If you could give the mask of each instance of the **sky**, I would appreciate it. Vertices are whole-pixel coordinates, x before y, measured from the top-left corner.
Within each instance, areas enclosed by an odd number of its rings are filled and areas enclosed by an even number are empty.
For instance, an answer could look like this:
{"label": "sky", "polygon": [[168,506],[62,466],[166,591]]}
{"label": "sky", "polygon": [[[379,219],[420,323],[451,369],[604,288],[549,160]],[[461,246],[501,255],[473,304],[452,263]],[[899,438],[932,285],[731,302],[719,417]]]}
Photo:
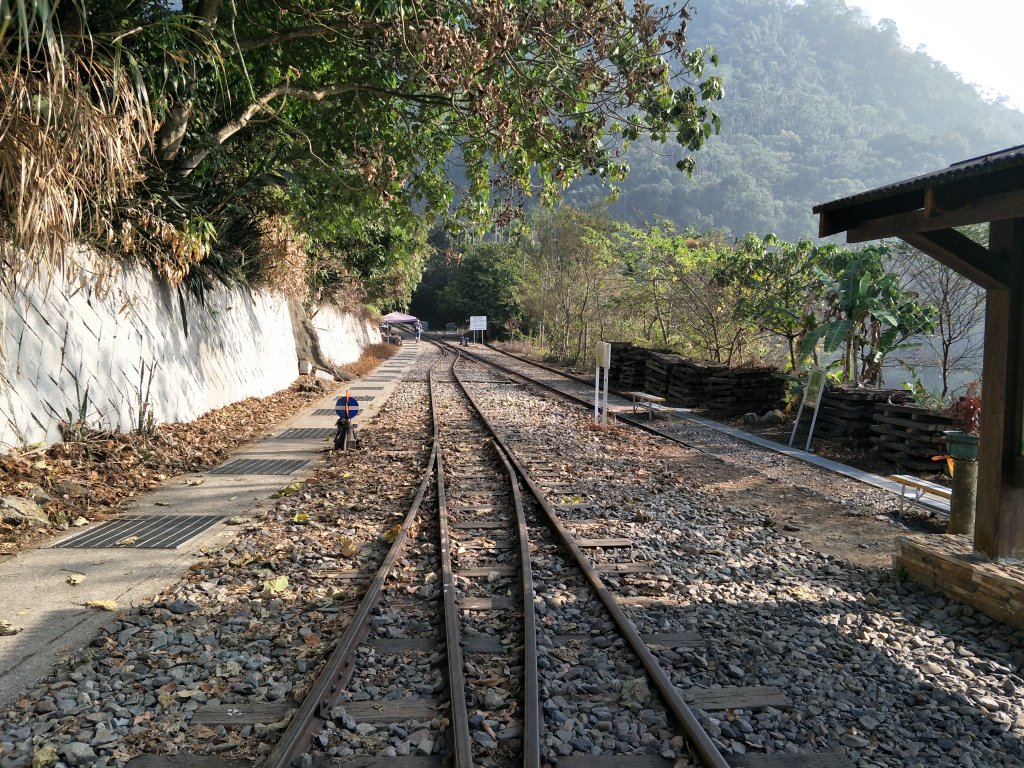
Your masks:
{"label": "sky", "polygon": [[882,17],[895,20],[903,44],[915,50],[922,44],[929,55],[960,75],[965,82],[977,85],[985,96],[991,98],[1001,95],[1009,97],[1009,106],[1024,112],[1024,3],[1017,0],[846,0],[847,6],[860,8],[875,25]]}

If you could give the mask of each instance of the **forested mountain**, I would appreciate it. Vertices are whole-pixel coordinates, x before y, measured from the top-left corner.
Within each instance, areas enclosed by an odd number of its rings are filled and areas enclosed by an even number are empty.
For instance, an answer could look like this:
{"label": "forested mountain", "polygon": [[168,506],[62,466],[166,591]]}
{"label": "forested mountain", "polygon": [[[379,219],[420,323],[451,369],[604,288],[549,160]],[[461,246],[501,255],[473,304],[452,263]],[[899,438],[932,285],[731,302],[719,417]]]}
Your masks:
{"label": "forested mountain", "polygon": [[[842,0],[812,0],[799,4],[786,0],[693,0],[687,34],[689,46],[713,45],[720,56],[726,96],[717,106],[722,119],[721,133],[696,155],[696,171],[690,180],[675,167],[680,155],[634,143],[627,156],[631,171],[610,214],[636,225],[663,216],[681,227],[724,228],[734,234],[775,232],[789,240],[812,236],[818,231],[810,209],[815,204],[936,169],[954,162],[1024,142],[1024,113],[985,101],[953,72],[923,52],[904,48],[893,25],[872,26],[859,10],[848,8]],[[601,185],[587,178],[570,189],[566,197],[571,204],[588,205],[607,193]]]}

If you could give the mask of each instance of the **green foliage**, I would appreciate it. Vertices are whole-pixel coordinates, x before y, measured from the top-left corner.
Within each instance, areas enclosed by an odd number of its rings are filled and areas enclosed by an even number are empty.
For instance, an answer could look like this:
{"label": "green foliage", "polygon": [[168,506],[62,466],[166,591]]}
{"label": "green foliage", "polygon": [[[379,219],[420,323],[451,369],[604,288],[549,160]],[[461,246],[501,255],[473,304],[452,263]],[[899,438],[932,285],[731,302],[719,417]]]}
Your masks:
{"label": "green foliage", "polygon": [[526,265],[526,256],[516,245],[489,243],[471,245],[456,266],[446,287],[439,295],[439,308],[444,315],[465,323],[471,315],[486,315],[490,328],[503,328],[511,321],[519,321],[521,310],[520,298]]}
{"label": "green foliage", "polygon": [[552,359],[577,364],[591,356],[595,341],[614,337],[623,314],[631,313],[630,284],[623,277],[613,257],[611,238],[612,225],[603,210],[582,211],[558,205],[549,209],[535,210],[530,220],[529,257],[523,299],[526,330],[535,334]]}
{"label": "green foliage", "polygon": [[753,324],[762,331],[770,333],[785,340],[791,369],[799,369],[802,361],[798,353],[803,339],[817,327],[821,301],[827,278],[819,267],[821,251],[805,240],[795,243],[788,243],[771,234],[762,239],[750,233],[738,248],[723,250],[714,276],[721,284],[733,286],[737,294],[734,310],[736,316]]}
{"label": "green foliage", "polygon": [[636,286],[633,300],[638,307],[643,307],[650,321],[643,333],[632,339],[650,346],[667,346],[692,357],[718,362],[732,362],[758,357],[765,350],[759,343],[759,328],[746,317],[732,309],[743,296],[736,282],[717,278],[734,251],[721,236],[714,233],[699,234],[691,230],[681,235],[670,222],[662,220],[649,227],[636,228],[625,225],[618,227],[617,252],[622,261],[625,273]]}
{"label": "green foliage", "polygon": [[800,351],[803,356],[814,354],[820,341],[825,354],[841,353],[843,380],[854,383],[881,384],[883,363],[887,355],[905,346],[910,337],[932,331],[936,309],[901,288],[900,275],[886,270],[885,264],[888,252],[885,246],[872,246],[856,251],[841,248],[835,245],[826,245],[819,249],[821,263],[817,268],[826,286],[824,313],[821,323],[804,337]]}
{"label": "green foliage", "polygon": [[[551,200],[570,180],[589,174],[613,184],[626,176],[623,151],[640,137],[681,147],[683,170],[692,168],[691,157],[721,126],[711,106],[723,95],[714,52],[685,44],[686,7],[582,0],[499,3],[461,0],[330,3],[321,0],[228,2],[224,0],[136,0],[132,2],[56,0],[52,8],[77,23],[73,44],[86,40],[114,56],[114,69],[130,64],[139,84],[144,83],[158,126],[142,121],[142,132],[156,148],[138,195],[113,209],[104,239],[111,253],[122,249],[145,260],[174,285],[186,280],[198,295],[212,282],[248,279],[261,255],[252,249],[263,217],[283,216],[311,239],[313,292],[321,294],[346,276],[367,281],[367,300],[379,306],[406,303],[424,265],[424,218],[451,215],[469,226],[516,217],[528,196]],[[458,194],[448,174],[457,164],[465,181]],[[46,27],[45,34],[63,51],[60,28]]]}

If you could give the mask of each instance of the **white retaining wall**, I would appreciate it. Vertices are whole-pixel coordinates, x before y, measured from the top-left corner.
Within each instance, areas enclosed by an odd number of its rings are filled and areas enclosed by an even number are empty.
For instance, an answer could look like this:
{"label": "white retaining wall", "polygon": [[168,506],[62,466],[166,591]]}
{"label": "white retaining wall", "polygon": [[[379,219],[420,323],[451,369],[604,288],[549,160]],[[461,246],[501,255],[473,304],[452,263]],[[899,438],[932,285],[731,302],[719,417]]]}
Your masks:
{"label": "white retaining wall", "polygon": [[[210,291],[206,309],[153,279],[147,271],[131,270],[113,279],[109,290],[100,296],[94,286],[24,285],[13,298],[0,294],[0,452],[41,442],[60,441],[59,420],[78,417],[83,407],[88,425],[127,431],[135,426],[148,389],[148,406],[157,422],[189,421],[208,411],[242,399],[270,395],[292,384],[298,373],[295,340],[285,297],[241,288]],[[321,337],[321,345],[350,355],[339,362],[355,360],[372,326],[366,327],[356,343],[334,341],[335,329],[348,327],[340,314]]]}
{"label": "white retaining wall", "polygon": [[312,324],[317,332],[323,354],[338,367],[358,360],[364,347],[382,342],[379,326],[357,318],[350,314],[343,313],[333,306],[326,305],[316,309],[312,316]]}

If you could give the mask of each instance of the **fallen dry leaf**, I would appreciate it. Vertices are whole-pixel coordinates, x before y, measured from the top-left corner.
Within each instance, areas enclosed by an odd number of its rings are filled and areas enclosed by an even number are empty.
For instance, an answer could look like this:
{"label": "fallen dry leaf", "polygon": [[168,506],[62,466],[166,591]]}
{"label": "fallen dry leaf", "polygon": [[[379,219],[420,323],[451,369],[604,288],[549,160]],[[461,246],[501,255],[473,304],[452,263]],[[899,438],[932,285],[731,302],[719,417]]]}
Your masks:
{"label": "fallen dry leaf", "polygon": [[301,481],[296,481],[289,484],[279,490],[272,495],[271,498],[283,498],[292,495],[300,490],[304,487],[305,483]]}
{"label": "fallen dry leaf", "polygon": [[94,600],[84,603],[85,607],[116,612],[118,608],[116,601],[110,600]]}
{"label": "fallen dry leaf", "polygon": [[42,747],[34,752],[32,763],[32,768],[46,768],[57,763],[58,759],[58,753],[54,747],[48,745]]}
{"label": "fallen dry leaf", "polygon": [[345,538],[340,538],[338,546],[338,550],[340,554],[346,557],[353,557],[359,550],[358,546],[351,539]]}
{"label": "fallen dry leaf", "polygon": [[289,585],[288,576],[280,576],[273,579],[267,580],[263,582],[263,593],[269,595],[278,595],[286,591]]}

